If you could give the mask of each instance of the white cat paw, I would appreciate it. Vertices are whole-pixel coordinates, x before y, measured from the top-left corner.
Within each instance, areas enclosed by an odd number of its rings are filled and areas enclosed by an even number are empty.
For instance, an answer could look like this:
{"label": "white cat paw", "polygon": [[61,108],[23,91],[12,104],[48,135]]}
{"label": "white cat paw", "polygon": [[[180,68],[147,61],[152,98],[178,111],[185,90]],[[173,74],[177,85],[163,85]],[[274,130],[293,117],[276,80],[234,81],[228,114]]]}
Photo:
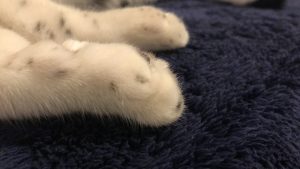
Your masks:
{"label": "white cat paw", "polygon": [[[93,104],[93,109],[89,110],[92,111],[99,109],[108,112],[112,112],[126,119],[129,119],[143,125],[158,126],[170,124],[180,118],[184,109],[184,100],[176,77],[171,71],[167,62],[154,56],[150,53],[142,52],[130,46],[122,44],[108,44],[104,45],[97,45],[85,48],[79,51],[78,55],[85,53],[89,55],[88,66],[84,69],[88,71],[82,74],[90,74],[90,76],[84,76],[89,79],[84,81],[91,83],[89,87],[96,86],[93,90],[89,92],[100,96],[89,98],[96,98],[94,103],[90,102],[87,104]],[[95,109],[98,104],[100,107]],[[97,52],[100,56],[96,56]]]}
{"label": "white cat paw", "polygon": [[140,7],[124,9],[131,11],[129,18],[136,18],[128,20],[128,25],[130,25],[130,28],[126,34],[125,38],[129,43],[139,47],[146,50],[160,50],[180,48],[186,46],[189,40],[189,34],[182,20],[178,18],[175,14],[163,11],[153,7],[148,7]]}
{"label": "white cat paw", "polygon": [[[127,79],[127,85],[121,85],[123,86],[121,90],[124,97],[122,98],[127,98],[126,102],[129,107],[128,115],[139,123],[144,125],[157,126],[166,125],[171,123],[177,120],[182,115],[184,108],[184,100],[177,80],[175,75],[171,71],[167,62],[161,59],[155,57],[153,54],[139,51],[135,53],[139,56],[136,59],[144,61],[143,65],[137,66],[137,70],[129,72],[134,72],[132,77]],[[138,64],[133,64],[132,67]]]}

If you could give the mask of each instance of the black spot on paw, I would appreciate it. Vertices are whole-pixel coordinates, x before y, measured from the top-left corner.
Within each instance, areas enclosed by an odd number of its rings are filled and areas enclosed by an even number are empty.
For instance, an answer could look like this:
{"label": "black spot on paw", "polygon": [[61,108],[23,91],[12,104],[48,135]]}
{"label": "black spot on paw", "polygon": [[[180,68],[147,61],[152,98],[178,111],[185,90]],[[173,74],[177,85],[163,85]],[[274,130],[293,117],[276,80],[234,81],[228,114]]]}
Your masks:
{"label": "black spot on paw", "polygon": [[53,40],[54,38],[55,40],[55,34],[53,32],[49,32],[48,34],[49,38]]}
{"label": "black spot on paw", "polygon": [[68,74],[68,70],[64,69],[62,69],[57,71],[54,73],[55,78],[56,77],[60,77],[64,76]]}
{"label": "black spot on paw", "polygon": [[39,20],[35,25],[34,29],[36,32],[40,32],[42,28],[43,27],[41,22]]}
{"label": "black spot on paw", "polygon": [[136,81],[143,84],[148,82],[149,80],[143,76],[138,74],[137,76],[136,74]]}
{"label": "black spot on paw", "polygon": [[182,109],[184,105],[183,100],[184,99],[180,99],[177,104],[176,107],[177,112],[178,111]]}
{"label": "black spot on paw", "polygon": [[66,35],[68,36],[72,36],[72,31],[70,29],[66,29],[65,32]]}
{"label": "black spot on paw", "polygon": [[144,31],[148,33],[151,33],[155,34],[160,33],[160,30],[158,28],[152,27],[146,25],[142,25],[143,32]]}
{"label": "black spot on paw", "polygon": [[34,62],[33,58],[29,58],[27,62],[27,65],[32,65]]}
{"label": "black spot on paw", "polygon": [[61,16],[59,20],[59,25],[61,28],[65,26],[65,20],[63,16]]}
{"label": "black spot on paw", "polygon": [[148,64],[150,64],[153,57],[153,54],[148,52],[140,51],[141,50],[138,51],[140,55],[141,56],[146,60]]}
{"label": "black spot on paw", "polygon": [[111,82],[109,87],[111,91],[112,90],[113,92],[117,92],[118,87],[116,83],[112,82]]}

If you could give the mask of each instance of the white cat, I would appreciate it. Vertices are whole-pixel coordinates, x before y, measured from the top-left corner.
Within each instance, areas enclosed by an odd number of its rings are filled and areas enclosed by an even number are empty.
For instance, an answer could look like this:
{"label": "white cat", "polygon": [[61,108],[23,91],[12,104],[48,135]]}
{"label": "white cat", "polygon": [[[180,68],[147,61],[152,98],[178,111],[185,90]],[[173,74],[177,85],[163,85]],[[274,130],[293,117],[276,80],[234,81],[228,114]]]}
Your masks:
{"label": "white cat", "polygon": [[[59,116],[69,112],[93,113],[100,116],[105,115],[114,115],[135,121],[140,124],[155,126],[165,125],[175,121],[182,115],[184,108],[184,99],[181,93],[176,77],[170,70],[168,63],[142,50],[160,50],[184,47],[189,42],[189,35],[184,24],[177,16],[172,13],[148,6],[113,9],[101,12],[89,11],[84,11],[47,0],[0,0],[0,119],[17,119],[48,116],[52,115]],[[109,8],[146,3],[154,0],[99,0],[101,8]],[[90,0],[85,1],[75,0],[55,0],[60,2],[82,7],[90,5]]]}
{"label": "white cat", "polygon": [[[88,112],[98,115],[117,115],[147,125],[157,126],[171,123],[180,117],[184,108],[184,101],[176,78],[169,69],[168,63],[155,57],[151,54],[140,50],[151,50],[172,49],[185,46],[189,40],[189,36],[184,25],[180,19],[173,14],[151,7],[138,7],[119,9],[102,12],[83,11],[58,4],[48,0],[0,0],[0,63],[0,119],[16,119],[32,117],[40,117],[52,115],[61,115],[65,113],[77,111],[84,113]],[[81,42],[67,39],[74,39],[87,42]]]}

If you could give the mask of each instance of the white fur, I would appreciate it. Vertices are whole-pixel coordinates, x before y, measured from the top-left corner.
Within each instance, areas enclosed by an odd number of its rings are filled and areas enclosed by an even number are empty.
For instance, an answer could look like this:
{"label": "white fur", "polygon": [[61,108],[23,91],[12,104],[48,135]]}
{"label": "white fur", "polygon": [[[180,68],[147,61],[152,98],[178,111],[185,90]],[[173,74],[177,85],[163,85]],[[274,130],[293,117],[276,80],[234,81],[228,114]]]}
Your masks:
{"label": "white fur", "polygon": [[[0,22],[3,26],[8,27],[17,32],[28,39],[32,42],[36,42],[45,39],[51,38],[57,42],[62,42],[67,39],[71,38],[83,41],[89,41],[106,43],[109,42],[117,42],[130,44],[148,50],[153,50],[172,49],[182,47],[187,44],[189,37],[184,24],[174,14],[162,11],[156,8],[150,7],[136,7],[120,9],[116,9],[102,12],[93,12],[89,11],[83,12],[77,9],[63,6],[47,0],[0,0]],[[27,4],[21,5],[23,1]],[[64,25],[60,25],[62,21]]]}
{"label": "white fur", "polygon": [[[86,12],[56,4],[48,0],[0,0],[0,43],[0,119],[16,119],[54,115],[58,116],[68,112],[78,111],[84,113],[88,112],[98,115],[116,115],[147,125],[156,126],[168,124],[175,121],[182,115],[184,107],[184,101],[176,78],[170,70],[167,62],[157,58],[149,53],[143,52],[127,44],[131,44],[143,49],[152,50],[171,49],[186,46],[189,37],[184,25],[175,15],[152,7],[139,7],[111,10],[104,12]],[[71,38],[77,40],[67,40]]]}

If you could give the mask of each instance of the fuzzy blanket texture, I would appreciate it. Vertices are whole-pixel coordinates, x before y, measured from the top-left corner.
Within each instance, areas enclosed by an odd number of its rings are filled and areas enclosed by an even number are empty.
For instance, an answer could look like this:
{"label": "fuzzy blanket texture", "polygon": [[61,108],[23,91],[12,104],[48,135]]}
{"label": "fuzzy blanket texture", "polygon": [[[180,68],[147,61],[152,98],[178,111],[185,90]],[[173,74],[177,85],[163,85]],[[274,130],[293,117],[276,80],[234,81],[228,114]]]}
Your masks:
{"label": "fuzzy blanket texture", "polygon": [[169,0],[158,3],[160,7],[175,12],[184,19],[188,26],[191,34],[191,42],[185,49],[156,53],[170,62],[175,72],[179,75],[186,99],[187,109],[183,117],[177,122],[169,126],[158,128],[146,128],[129,124],[117,118],[96,118],[92,116],[70,115],[63,118],[49,118],[45,120],[5,122],[0,122],[0,169],[7,169],[128,169],[191,169],[282,169],[286,168],[295,169],[300,168],[300,0],[290,0],[285,8],[277,10],[250,8],[241,8],[223,4],[214,3],[208,0]]}

